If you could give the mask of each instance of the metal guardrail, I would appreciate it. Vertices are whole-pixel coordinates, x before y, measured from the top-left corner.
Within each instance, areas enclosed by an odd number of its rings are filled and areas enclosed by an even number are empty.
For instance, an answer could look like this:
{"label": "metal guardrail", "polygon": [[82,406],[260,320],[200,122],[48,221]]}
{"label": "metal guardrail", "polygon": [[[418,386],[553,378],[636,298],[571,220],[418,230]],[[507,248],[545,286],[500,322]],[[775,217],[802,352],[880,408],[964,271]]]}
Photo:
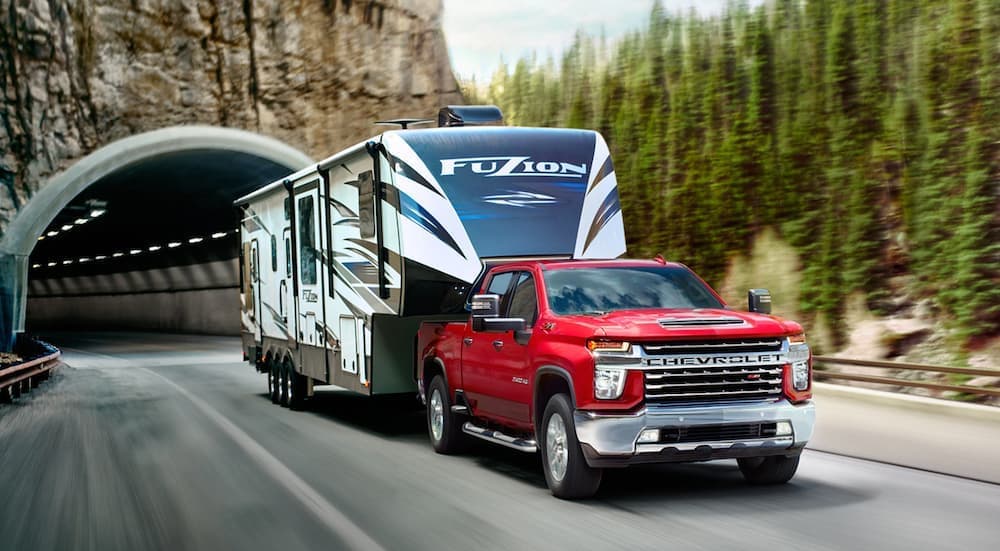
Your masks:
{"label": "metal guardrail", "polygon": [[[920,381],[872,375],[863,375],[828,371],[814,370],[814,377],[818,379],[835,379],[942,391],[949,391],[995,397],[1000,397],[1000,388],[994,387],[978,387],[956,384],[949,384],[926,381]],[[918,364],[838,358],[825,356],[814,356],[814,363],[826,365],[845,365],[901,371],[914,371],[960,375],[1000,377],[1000,370],[993,370],[970,368],[961,368]]]}
{"label": "metal guardrail", "polygon": [[10,403],[23,394],[38,386],[41,381],[48,379],[52,369],[59,364],[61,352],[57,351],[23,363],[0,369],[0,403]]}

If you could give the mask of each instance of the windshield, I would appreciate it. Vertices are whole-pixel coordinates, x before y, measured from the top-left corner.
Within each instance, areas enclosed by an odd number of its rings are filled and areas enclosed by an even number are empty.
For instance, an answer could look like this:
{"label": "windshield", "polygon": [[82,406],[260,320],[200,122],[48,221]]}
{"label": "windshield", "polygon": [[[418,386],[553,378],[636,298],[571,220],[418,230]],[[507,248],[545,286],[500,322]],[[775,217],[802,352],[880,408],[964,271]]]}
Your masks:
{"label": "windshield", "polygon": [[629,309],[656,308],[723,308],[722,304],[702,282],[687,269],[679,267],[645,267],[574,268],[545,271],[544,276],[549,307],[553,312],[560,315],[598,313]]}

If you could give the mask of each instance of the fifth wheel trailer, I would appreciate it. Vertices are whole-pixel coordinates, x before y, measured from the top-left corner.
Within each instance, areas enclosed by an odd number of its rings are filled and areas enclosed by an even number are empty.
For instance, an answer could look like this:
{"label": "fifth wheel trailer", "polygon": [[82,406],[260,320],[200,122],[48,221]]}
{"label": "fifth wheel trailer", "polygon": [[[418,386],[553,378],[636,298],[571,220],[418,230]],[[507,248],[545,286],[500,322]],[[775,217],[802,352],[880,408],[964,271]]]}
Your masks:
{"label": "fifth wheel trailer", "polygon": [[[386,131],[235,201],[241,212],[241,286],[243,351],[259,370],[267,372],[273,401],[297,408],[316,385],[336,385],[364,395],[416,393],[416,335],[422,322],[467,316],[467,296],[489,261],[523,258],[610,259],[625,253],[624,230],[614,170],[606,143],[598,133],[584,130],[482,126],[447,126],[442,128]],[[442,110],[442,124],[460,125],[467,120],[499,110],[455,108]]]}

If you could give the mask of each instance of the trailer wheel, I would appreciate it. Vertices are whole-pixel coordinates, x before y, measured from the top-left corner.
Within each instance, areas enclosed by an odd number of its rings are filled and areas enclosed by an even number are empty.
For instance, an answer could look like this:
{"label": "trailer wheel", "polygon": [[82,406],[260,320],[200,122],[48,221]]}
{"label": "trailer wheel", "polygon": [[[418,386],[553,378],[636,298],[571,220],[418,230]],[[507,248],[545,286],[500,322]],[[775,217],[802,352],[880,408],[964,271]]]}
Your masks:
{"label": "trailer wheel", "polygon": [[577,499],[592,497],[598,489],[602,478],[602,470],[590,467],[586,462],[580,445],[577,439],[573,417],[573,410],[566,394],[559,393],[551,397],[544,411],[539,437],[545,477],[550,491],[554,496],[564,499]]}
{"label": "trailer wheel", "polygon": [[278,404],[280,399],[280,372],[281,364],[275,361],[270,361],[268,364],[268,387],[270,399],[273,404]]}
{"label": "trailer wheel", "polygon": [[288,407],[289,387],[289,373],[291,370],[291,362],[286,360],[283,365],[279,369],[279,382],[280,386],[279,395],[279,404],[284,407]]}
{"label": "trailer wheel", "polygon": [[289,379],[288,388],[288,405],[291,410],[301,410],[305,409],[307,395],[307,387],[308,381],[306,377],[296,372],[293,365],[289,364],[289,368],[288,375]]}
{"label": "trailer wheel", "polygon": [[737,460],[741,472],[747,482],[756,485],[770,485],[786,483],[794,477],[799,463],[800,455],[791,457],[779,456],[741,458]]}
{"label": "trailer wheel", "polygon": [[465,435],[462,433],[460,417],[451,410],[450,394],[442,376],[436,375],[428,388],[427,399],[427,417],[428,431],[432,445],[437,453],[444,454],[454,454],[463,450],[466,443]]}

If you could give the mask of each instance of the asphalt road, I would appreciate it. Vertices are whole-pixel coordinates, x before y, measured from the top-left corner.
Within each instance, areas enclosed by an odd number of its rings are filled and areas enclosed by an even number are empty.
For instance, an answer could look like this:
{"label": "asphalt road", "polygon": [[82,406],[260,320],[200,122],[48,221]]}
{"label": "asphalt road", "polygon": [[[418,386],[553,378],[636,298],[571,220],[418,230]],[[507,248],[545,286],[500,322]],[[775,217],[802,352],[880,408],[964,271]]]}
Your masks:
{"label": "asphalt road", "polygon": [[484,444],[463,457],[434,455],[426,438],[422,412],[409,403],[369,400],[335,392],[322,393],[311,412],[294,412],[272,405],[265,395],[266,380],[240,359],[237,339],[184,336],[102,334],[53,337],[67,364],[48,382],[12,406],[0,406],[0,550],[85,550],[208,549],[275,550],[364,548],[409,549],[829,549],[993,549],[1000,540],[1000,486],[807,450],[796,478],[787,486],[759,488],[744,484],[734,462],[646,467],[609,473],[596,500],[576,503],[557,500],[547,492],[538,458]]}

